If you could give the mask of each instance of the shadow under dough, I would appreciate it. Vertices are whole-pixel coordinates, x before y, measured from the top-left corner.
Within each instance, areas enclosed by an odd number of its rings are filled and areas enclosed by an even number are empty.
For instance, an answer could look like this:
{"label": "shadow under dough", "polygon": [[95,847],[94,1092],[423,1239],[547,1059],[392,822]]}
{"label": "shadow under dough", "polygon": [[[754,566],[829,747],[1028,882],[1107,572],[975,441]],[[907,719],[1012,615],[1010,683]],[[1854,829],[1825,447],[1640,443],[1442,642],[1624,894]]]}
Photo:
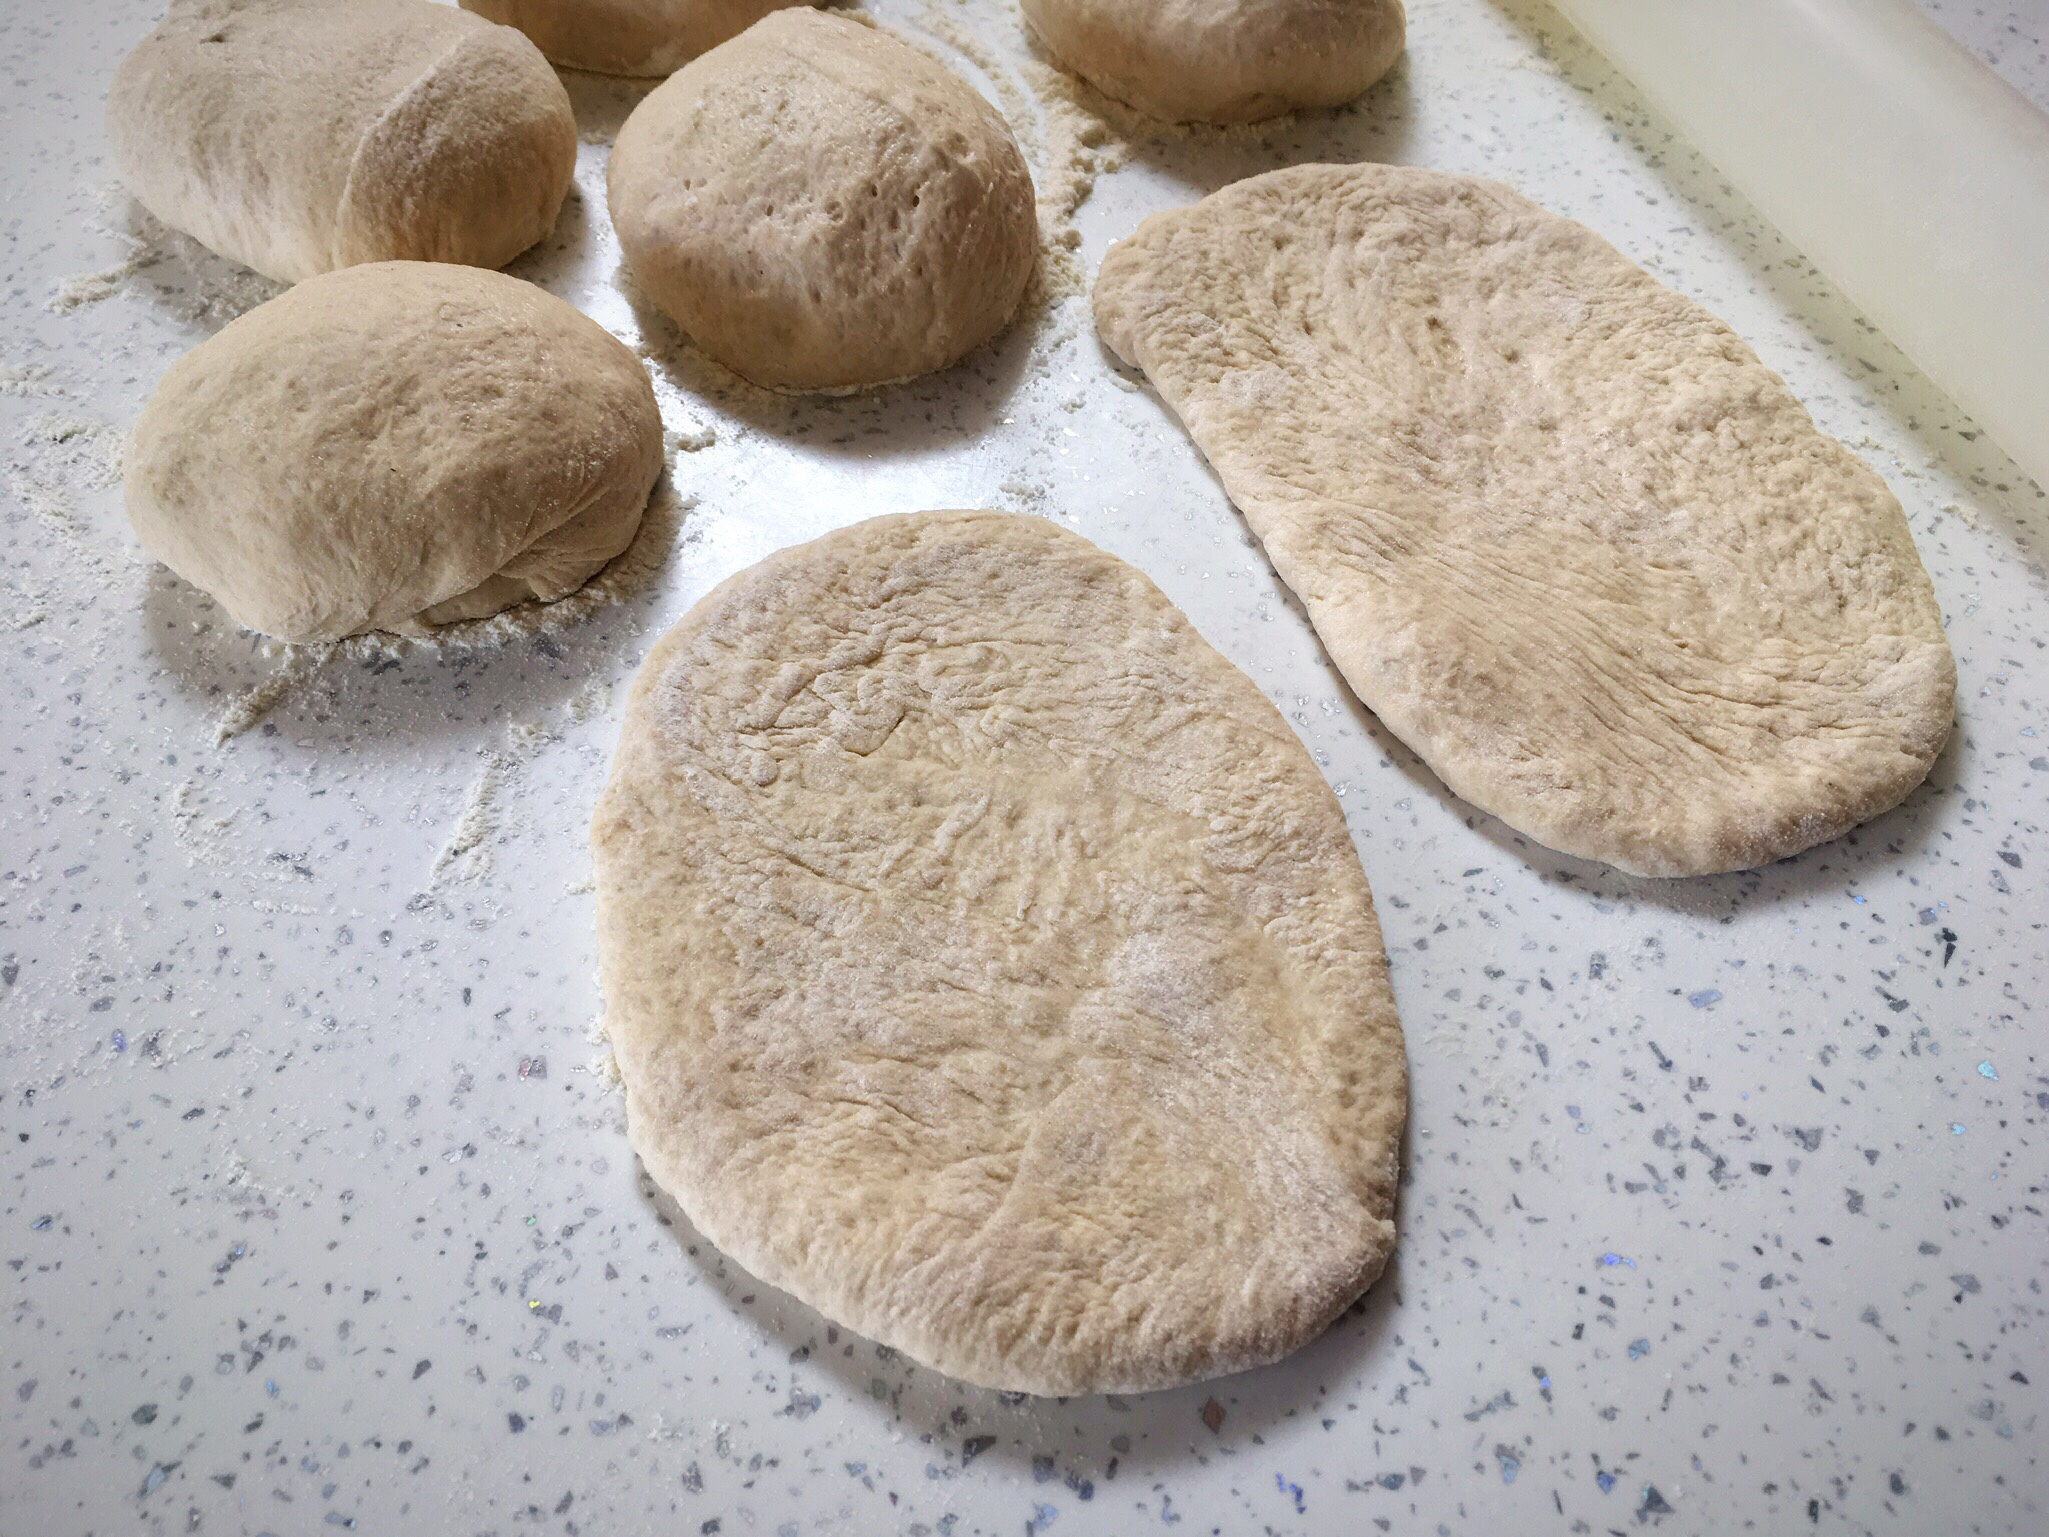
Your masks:
{"label": "shadow under dough", "polygon": [[759,432],[829,453],[861,458],[909,456],[968,443],[997,426],[1027,375],[1048,312],[1027,298],[1006,330],[950,367],[905,381],[845,394],[789,394],[757,386],[712,358],[646,297],[622,262],[617,284],[639,323],[645,355],[666,383],[685,395],[706,399]]}
{"label": "shadow under dough", "polygon": [[[811,1307],[755,1278],[706,1239],[635,1158],[633,1165],[642,1200],[676,1240],[737,1327],[770,1335],[795,1370],[816,1370],[830,1375],[853,1413],[879,1413],[892,1425],[954,1453],[987,1436],[995,1439],[966,1454],[1026,1470],[1050,1458],[1100,1483],[1111,1476],[1139,1476],[1183,1465],[1217,1446],[1259,1436],[1390,1359],[1392,1314],[1401,1301],[1401,1245],[1376,1283],[1321,1335],[1278,1363],[1206,1382],[1145,1393],[1052,1399],[972,1387],[832,1323]],[[1405,1128],[1403,1162],[1409,1158]]]}

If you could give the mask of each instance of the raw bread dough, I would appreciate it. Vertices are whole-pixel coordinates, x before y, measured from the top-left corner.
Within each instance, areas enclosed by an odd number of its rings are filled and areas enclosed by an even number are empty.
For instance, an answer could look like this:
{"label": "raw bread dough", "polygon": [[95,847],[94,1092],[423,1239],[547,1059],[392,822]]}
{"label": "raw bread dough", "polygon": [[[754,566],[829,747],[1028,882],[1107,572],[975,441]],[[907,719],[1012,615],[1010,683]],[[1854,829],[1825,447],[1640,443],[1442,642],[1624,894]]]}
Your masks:
{"label": "raw bread dough", "polygon": [[1004,120],[972,88],[925,55],[888,35],[843,17],[797,8],[778,12],[687,66],[647,97],[619,132],[609,167],[609,207],[634,278],[651,300],[713,357],[756,383],[793,390],[847,389],[891,382],[947,366],[992,337],[1009,322],[1027,286],[1038,252],[1035,197],[1029,172]]}
{"label": "raw bread dough", "polygon": [[688,61],[735,36],[773,10],[809,0],[459,0],[466,10],[520,29],[556,64],[572,68],[635,77],[666,76]]}
{"label": "raw bread dough", "polygon": [[128,188],[153,215],[222,254],[286,283],[357,263],[409,258],[499,267],[550,231],[571,180],[577,131],[566,91],[538,50],[516,31],[422,0],[174,0],[165,20],[122,61],[106,107],[108,131]]}
{"label": "raw bread dough", "polygon": [[1056,61],[1108,95],[1155,117],[1175,122],[1229,123],[1269,118],[1291,110],[1339,105],[1358,96],[1388,72],[1405,46],[1405,13],[1401,0],[1022,0],[1023,13]]}
{"label": "raw bread dough", "polygon": [[1138,571],[1045,520],[952,511],[876,519],[772,556],[715,589],[655,646],[633,686],[615,765],[593,823],[606,1024],[626,1086],[629,1132],[646,1167],[712,1241],[756,1274],[866,1335],[969,1382],[1047,1394],[1156,1388],[1264,1364],[1314,1337],[1377,1277],[1389,1254],[1406,1081],[1401,1039],[1370,895],[1337,802],[1281,716]]}
{"label": "raw bread dough", "polygon": [[475,268],[425,262],[357,266],[309,280],[238,319],[171,367],[140,417],[125,459],[128,516],[146,549],[187,580],[213,594],[242,625],[292,641],[329,640],[369,630],[413,631],[497,612],[526,598],[557,599],[580,586],[630,543],[663,463],[662,427],[651,384],[635,356],[593,321],[532,284]]}
{"label": "raw bread dough", "polygon": [[1643,875],[1676,876],[1752,867],[1825,841],[1897,804],[1924,778],[1949,735],[1956,673],[1936,603],[1899,506],[1875,472],[1817,428],[1783,382],[1709,312],[1656,282],[1591,232],[1485,180],[1406,168],[1307,166],[1256,177],[1146,223],[1106,255],[1093,298],[1100,333],[1117,354],[1144,369],[1207,456],[1358,696],[1460,795],[1548,845]]}

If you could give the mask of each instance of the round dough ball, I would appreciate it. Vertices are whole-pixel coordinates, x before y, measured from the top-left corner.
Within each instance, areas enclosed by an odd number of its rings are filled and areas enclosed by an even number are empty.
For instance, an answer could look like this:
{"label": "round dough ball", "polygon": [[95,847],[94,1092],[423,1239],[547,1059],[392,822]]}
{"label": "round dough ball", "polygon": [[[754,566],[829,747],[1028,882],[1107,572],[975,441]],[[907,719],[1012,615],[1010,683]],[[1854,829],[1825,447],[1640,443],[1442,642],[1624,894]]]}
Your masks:
{"label": "round dough ball", "polygon": [[1106,94],[1166,121],[1224,123],[1258,120],[1301,108],[1337,106],[1358,96],[1388,71],[1405,46],[1405,13],[1401,0],[1022,0],[1023,13],[1057,62]]}
{"label": "round dough ball", "polygon": [[129,518],[146,549],[249,627],[294,642],[326,641],[374,629],[418,633],[440,624],[492,614],[526,598],[558,599],[581,585],[630,543],[663,464],[662,425],[648,376],[631,352],[593,321],[534,285],[481,269],[425,262],[364,265],[309,280],[237,320],[172,366],[143,411],[126,453],[125,490]]}
{"label": "round dough ball", "polygon": [[556,64],[577,69],[634,77],[665,76],[693,58],[735,36],[772,11],[810,0],[459,0],[464,8],[495,21],[520,28]]}
{"label": "round dough ball", "polygon": [[609,167],[609,204],[621,245],[640,288],[713,357],[758,384],[794,390],[852,389],[893,382],[951,365],[1001,330],[1015,313],[1037,259],[1037,218],[1031,175],[1002,117],[965,82],[902,41],[843,17],[799,9],[780,11],[672,75],[633,112],[618,135]]}
{"label": "round dough ball", "polygon": [[121,62],[109,95],[106,123],[125,182],[140,202],[161,221],[278,281],[293,282],[349,265],[399,258],[500,266],[549,233],[570,183],[578,144],[568,95],[540,52],[519,33],[423,0],[175,0],[165,20]]}
{"label": "round dough ball", "polygon": [[626,1087],[629,1136],[646,1167],[708,1238],[753,1272],[857,1331],[954,1376],[992,1387],[1055,1395],[1160,1388],[1271,1362],[1317,1335],[1375,1279],[1389,1257],[1406,1082],[1401,1036],[1370,893],[1337,801],[1280,713],[1139,571],[1047,521],[1007,514],[944,512],[875,519],[770,557],[714,590],[657,644],[638,675],[593,831],[606,1026]]}

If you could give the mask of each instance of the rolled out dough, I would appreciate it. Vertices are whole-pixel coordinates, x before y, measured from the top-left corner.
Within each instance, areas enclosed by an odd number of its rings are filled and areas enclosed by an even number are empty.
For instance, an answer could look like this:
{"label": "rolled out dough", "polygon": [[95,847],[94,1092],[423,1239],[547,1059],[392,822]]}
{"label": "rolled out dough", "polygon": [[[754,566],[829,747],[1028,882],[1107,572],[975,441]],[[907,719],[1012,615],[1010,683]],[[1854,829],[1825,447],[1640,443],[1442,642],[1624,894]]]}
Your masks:
{"label": "rolled out dough", "polygon": [[1144,369],[1207,456],[1358,696],[1460,795],[1548,845],[1644,875],[1677,876],[1745,868],[1798,852],[1897,805],[1927,774],[1949,735],[1956,673],[1939,611],[1900,507],[1875,472],[1816,427],[1787,386],[1712,314],[1655,281],[1590,231],[1488,181],[1424,170],[1358,165],[1301,167],[1250,178],[1185,209],[1155,215],[1106,255],[1093,297],[1100,334],[1122,358]]}
{"label": "rolled out dough", "polygon": [[1162,1387],[1270,1362],[1322,1331],[1380,1272],[1388,1256],[1406,1085],[1401,1040],[1372,902],[1336,800],[1280,715],[1139,572],[1039,518],[958,512],[875,519],[773,556],[715,589],[657,644],[639,673],[593,831],[606,1023],[626,1085],[629,1131],[645,1166],[711,1240],[755,1273],[865,1335],[976,1384],[1048,1394]]}

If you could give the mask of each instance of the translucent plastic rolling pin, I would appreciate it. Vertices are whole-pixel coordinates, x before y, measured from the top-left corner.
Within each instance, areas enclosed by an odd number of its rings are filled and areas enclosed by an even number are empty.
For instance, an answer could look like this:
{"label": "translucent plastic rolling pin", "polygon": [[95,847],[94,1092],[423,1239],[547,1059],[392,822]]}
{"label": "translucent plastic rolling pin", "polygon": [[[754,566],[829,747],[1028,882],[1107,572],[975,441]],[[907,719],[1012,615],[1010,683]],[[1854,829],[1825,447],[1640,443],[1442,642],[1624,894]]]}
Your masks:
{"label": "translucent plastic rolling pin", "polygon": [[1799,248],[2042,486],[2049,489],[2049,118],[1904,0],[1553,0],[1560,10]]}

